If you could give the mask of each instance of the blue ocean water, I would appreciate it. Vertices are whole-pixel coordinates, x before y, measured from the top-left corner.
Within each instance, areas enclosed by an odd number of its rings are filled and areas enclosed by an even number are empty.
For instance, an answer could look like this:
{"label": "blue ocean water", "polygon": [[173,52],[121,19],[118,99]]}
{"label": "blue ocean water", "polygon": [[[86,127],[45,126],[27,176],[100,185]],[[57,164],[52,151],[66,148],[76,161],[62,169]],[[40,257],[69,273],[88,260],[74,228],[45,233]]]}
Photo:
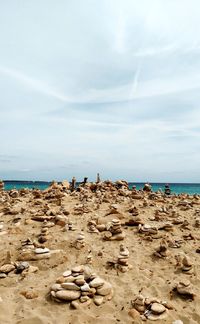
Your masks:
{"label": "blue ocean water", "polygon": [[[52,182],[34,181],[4,181],[5,187],[6,190],[10,190],[14,188],[18,189],[27,188],[31,189],[33,188],[37,188],[43,190],[47,188],[50,184]],[[184,183],[169,183],[172,192],[177,194],[181,193],[194,194],[200,194],[200,184]],[[165,183],[151,183],[153,191],[156,191],[160,189],[164,191],[164,189]],[[138,190],[143,188],[144,184],[145,183],[139,183],[131,182],[130,181],[129,186],[131,189],[134,184]]]}

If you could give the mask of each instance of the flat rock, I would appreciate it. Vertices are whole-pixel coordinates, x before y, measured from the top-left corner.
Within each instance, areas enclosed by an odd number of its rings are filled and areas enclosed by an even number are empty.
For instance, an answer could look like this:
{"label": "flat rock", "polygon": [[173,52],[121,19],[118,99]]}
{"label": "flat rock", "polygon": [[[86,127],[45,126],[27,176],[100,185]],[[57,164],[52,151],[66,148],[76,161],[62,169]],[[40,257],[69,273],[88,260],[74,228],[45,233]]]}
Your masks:
{"label": "flat rock", "polygon": [[2,273],[6,273],[6,274],[14,270],[15,268],[15,266],[11,264],[6,264],[0,267],[0,272]]}
{"label": "flat rock", "polygon": [[36,255],[37,254],[49,253],[51,251],[47,248],[36,248],[35,251]]}
{"label": "flat rock", "polygon": [[74,283],[64,282],[66,283],[61,283],[61,287],[67,290],[72,290],[79,291],[80,289],[80,287]]}
{"label": "flat rock", "polygon": [[80,298],[81,294],[81,292],[80,291],[72,290],[63,290],[55,292],[55,294],[56,298],[61,299],[59,300],[70,301],[75,300]]}
{"label": "flat rock", "polygon": [[156,314],[160,314],[166,311],[165,305],[164,307],[162,304],[158,303],[153,303],[151,306],[151,311]]}
{"label": "flat rock", "polygon": [[98,277],[94,279],[89,283],[90,287],[97,288],[103,286],[105,282],[104,280]]}

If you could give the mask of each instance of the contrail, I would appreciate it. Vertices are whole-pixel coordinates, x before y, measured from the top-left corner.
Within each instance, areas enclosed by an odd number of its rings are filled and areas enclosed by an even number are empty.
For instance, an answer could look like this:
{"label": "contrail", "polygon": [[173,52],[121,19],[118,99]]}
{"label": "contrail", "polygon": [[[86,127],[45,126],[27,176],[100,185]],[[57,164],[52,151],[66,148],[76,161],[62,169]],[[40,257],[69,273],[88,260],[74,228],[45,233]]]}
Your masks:
{"label": "contrail", "polygon": [[141,61],[140,61],[137,67],[134,77],[133,82],[132,84],[129,98],[130,100],[134,98],[134,97],[137,92],[138,85],[139,83],[139,79],[141,71]]}
{"label": "contrail", "polygon": [[46,83],[42,81],[31,77],[26,75],[20,71],[13,69],[5,67],[1,67],[0,65],[0,73],[8,76],[18,81],[28,87],[39,92],[58,99],[64,102],[72,102],[73,100],[54,89]]}

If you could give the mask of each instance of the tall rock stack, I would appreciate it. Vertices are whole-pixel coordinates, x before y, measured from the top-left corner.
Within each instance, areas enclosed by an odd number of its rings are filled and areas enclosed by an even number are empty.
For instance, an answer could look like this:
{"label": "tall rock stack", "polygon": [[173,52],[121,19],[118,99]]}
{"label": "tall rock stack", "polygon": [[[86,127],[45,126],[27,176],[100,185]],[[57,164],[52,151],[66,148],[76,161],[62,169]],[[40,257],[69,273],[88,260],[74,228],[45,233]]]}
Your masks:
{"label": "tall rock stack", "polygon": [[120,245],[120,250],[117,261],[117,265],[116,265],[118,270],[121,270],[119,271],[124,272],[128,271],[129,267],[128,261],[129,259],[129,253],[128,248],[125,248],[124,245]]}

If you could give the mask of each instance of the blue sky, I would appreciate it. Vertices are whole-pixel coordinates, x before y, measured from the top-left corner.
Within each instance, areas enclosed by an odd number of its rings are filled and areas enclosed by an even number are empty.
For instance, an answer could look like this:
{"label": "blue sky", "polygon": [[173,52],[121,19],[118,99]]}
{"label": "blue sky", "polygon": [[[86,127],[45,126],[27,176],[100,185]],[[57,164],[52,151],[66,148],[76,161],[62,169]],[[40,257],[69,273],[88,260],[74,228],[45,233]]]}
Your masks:
{"label": "blue sky", "polygon": [[1,136],[0,151],[0,178],[7,179],[41,180],[68,179],[75,175],[79,180],[86,176],[93,181],[98,171],[104,179],[115,179],[122,178],[132,181],[200,182],[200,33],[200,5],[199,0],[100,0],[5,0],[0,0],[0,132]]}

